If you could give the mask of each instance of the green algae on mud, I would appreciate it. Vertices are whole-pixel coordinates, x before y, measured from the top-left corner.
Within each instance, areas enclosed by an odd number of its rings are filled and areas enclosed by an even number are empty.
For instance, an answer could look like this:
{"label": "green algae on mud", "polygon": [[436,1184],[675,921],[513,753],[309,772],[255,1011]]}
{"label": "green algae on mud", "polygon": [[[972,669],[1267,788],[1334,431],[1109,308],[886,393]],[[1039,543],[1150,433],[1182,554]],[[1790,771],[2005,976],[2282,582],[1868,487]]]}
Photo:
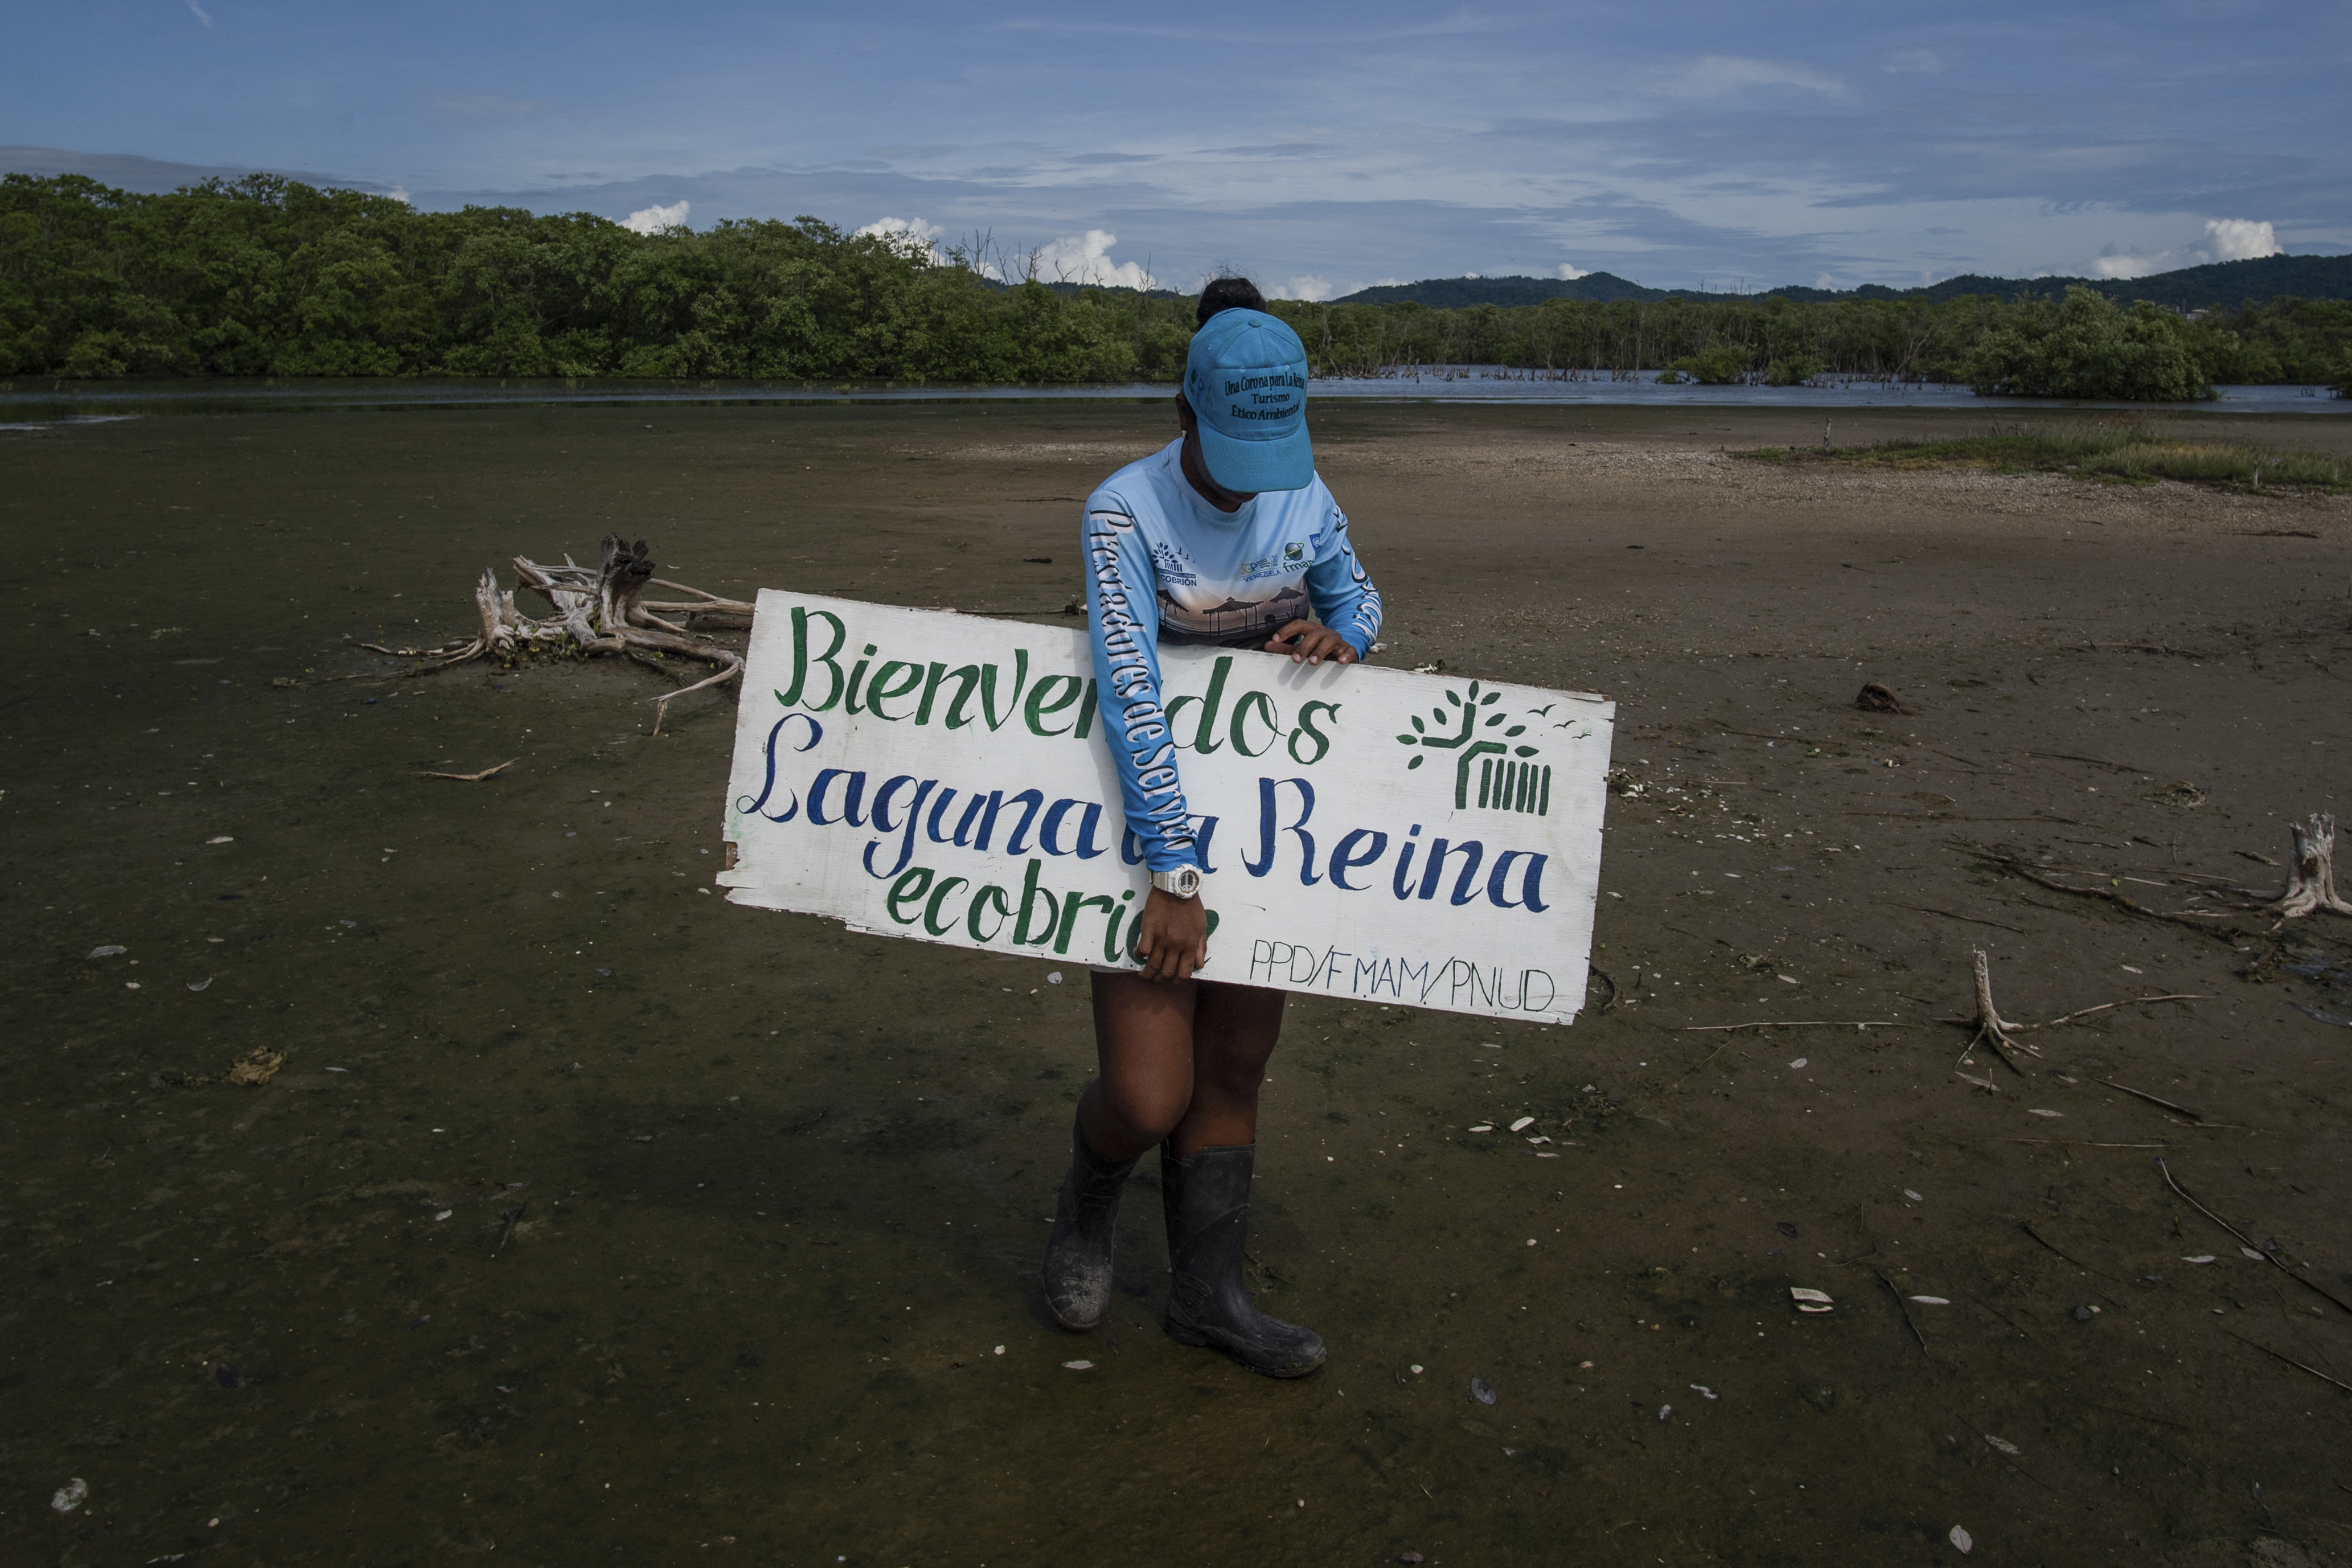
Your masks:
{"label": "green algae on mud", "polygon": [[[1664,788],[1612,802],[1597,961],[1622,999],[1567,1030],[1297,1001],[1267,1088],[1254,1283],[1335,1347],[1315,1380],[1280,1387],[1162,1339],[1155,1189],[1129,1193],[1113,1319],[1084,1341],[1052,1327],[1033,1279],[1091,1040],[1077,971],[878,941],[713,897],[731,701],[698,694],[651,741],[652,674],[583,663],[324,683],[391,668],[349,643],[463,633],[482,565],[590,549],[608,528],[653,541],[667,576],[1057,618],[1076,581],[1076,510],[1096,478],[1170,434],[1162,405],[1000,408],[514,409],[163,417],[0,438],[0,517],[18,588],[0,718],[13,920],[0,1009],[8,1468],[27,1481],[0,1523],[11,1559],[396,1562],[750,1550],[779,1563],[1065,1561],[1110,1551],[1223,1561],[1622,1562],[1928,1559],[1960,1523],[1987,1553],[2229,1563],[2260,1535],[2328,1542],[2339,1394],[2231,1336],[2333,1367],[2348,1326],[2280,1295],[2147,1164],[2159,1151],[2198,1197],[2324,1278],[2347,1270],[2342,1037],[2289,1004],[2343,1008],[2325,980],[2245,970],[2250,954],[1990,877],[1955,837],[2144,880],[2263,878],[2289,816],[2328,807],[2334,738],[2308,728],[2347,662],[2341,500],[2086,488],[2047,478],[1759,470],[1717,448],[1806,441],[1810,416],[1708,410],[1337,408],[1317,414],[1321,458],[1390,605],[1389,658],[1610,692],[1622,704],[1622,763]],[[2047,1056],[1990,1096],[1950,1077],[1976,946],[2011,1012],[2036,1018],[2150,990],[2210,993],[2037,1037]],[[1757,1017],[1900,1020],[1890,1031],[1685,1032]],[[1853,439],[1967,433],[1957,418],[1841,416]],[[265,1046],[288,1060],[266,1087],[182,1086]],[[2111,1077],[2236,1127],[2195,1129],[2101,1085]],[[1864,679],[1890,684],[1917,715],[1855,713]],[[1834,1312],[1798,1317],[1789,1287],[1825,1289]],[[2147,797],[2179,780],[2206,793],[2195,810]],[[79,1476],[87,1514],[41,1506]],[[426,779],[517,757],[480,784]]]}

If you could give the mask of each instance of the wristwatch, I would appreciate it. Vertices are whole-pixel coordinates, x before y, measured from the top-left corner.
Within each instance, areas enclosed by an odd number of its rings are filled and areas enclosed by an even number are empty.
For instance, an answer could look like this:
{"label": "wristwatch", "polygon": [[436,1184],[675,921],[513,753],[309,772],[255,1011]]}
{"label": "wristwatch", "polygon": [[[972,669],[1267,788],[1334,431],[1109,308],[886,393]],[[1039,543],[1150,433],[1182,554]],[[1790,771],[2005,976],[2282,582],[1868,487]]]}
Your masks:
{"label": "wristwatch", "polygon": [[1186,866],[1169,871],[1150,873],[1150,883],[1153,888],[1180,899],[1190,899],[1197,895],[1202,880],[1201,874],[1196,868]]}

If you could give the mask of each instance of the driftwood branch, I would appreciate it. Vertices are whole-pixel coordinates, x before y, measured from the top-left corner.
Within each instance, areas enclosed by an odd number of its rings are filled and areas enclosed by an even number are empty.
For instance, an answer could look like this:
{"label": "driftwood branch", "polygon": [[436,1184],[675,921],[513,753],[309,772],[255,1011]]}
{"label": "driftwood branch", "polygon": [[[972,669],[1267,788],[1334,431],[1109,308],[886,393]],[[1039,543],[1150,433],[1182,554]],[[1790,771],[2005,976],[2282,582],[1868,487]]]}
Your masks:
{"label": "driftwood branch", "polygon": [[2147,1092],[2123,1085],[2111,1079],[2101,1079],[2102,1083],[2152,1104],[2188,1117],[2199,1126],[2211,1125],[2198,1112]]}
{"label": "driftwood branch", "polygon": [[[406,674],[425,674],[490,657],[506,663],[540,650],[560,656],[625,656],[645,663],[644,654],[672,655],[716,667],[713,674],[656,699],[657,735],[670,702],[681,696],[739,679],[743,657],[695,629],[702,625],[740,629],[751,626],[755,605],[656,578],[648,544],[607,533],[593,568],[566,558],[560,566],[514,557],[515,590],[501,590],[495,571],[486,568],[473,591],[479,628],[473,637],[428,648],[397,648],[362,643],[371,651],[427,661]],[[549,615],[525,615],[515,601],[525,591],[546,602]],[[685,601],[648,601],[644,590],[654,584],[694,596]],[[476,782],[484,775],[434,774]]]}
{"label": "driftwood branch", "polygon": [[421,773],[420,776],[470,783],[484,781],[512,766],[517,758],[473,773],[460,773],[445,772],[426,771]]}
{"label": "driftwood branch", "polygon": [[2352,1385],[2296,1360],[2225,1327],[2223,1331],[2249,1345],[2348,1393],[2352,1393]]}
{"label": "driftwood branch", "polygon": [[2116,886],[2078,886],[2057,879],[2017,857],[1984,848],[1975,848],[1973,852],[1986,864],[2005,870],[2051,890],[2104,900],[2128,913],[2184,926],[2233,945],[2242,940],[2260,938],[2261,933],[2238,927],[2205,923],[2218,915],[2166,911],[2139,902]]}
{"label": "driftwood branch", "polygon": [[1711,1032],[1783,1027],[1825,1027],[1866,1029],[1872,1027],[1906,1027],[1899,1020],[1802,1020],[1777,1021],[1759,1020],[1727,1025],[1682,1026],[1682,1032]]}
{"label": "driftwood branch", "polygon": [[2250,1237],[2194,1198],[2174,1179],[2165,1157],[2158,1155],[2156,1163],[2168,1187],[2200,1213],[2235,1237],[2248,1255],[2271,1264],[2290,1279],[2324,1298],[2342,1310],[2352,1314],[2352,1305],[2290,1267],[2277,1256],[2274,1250],[2256,1246]]}

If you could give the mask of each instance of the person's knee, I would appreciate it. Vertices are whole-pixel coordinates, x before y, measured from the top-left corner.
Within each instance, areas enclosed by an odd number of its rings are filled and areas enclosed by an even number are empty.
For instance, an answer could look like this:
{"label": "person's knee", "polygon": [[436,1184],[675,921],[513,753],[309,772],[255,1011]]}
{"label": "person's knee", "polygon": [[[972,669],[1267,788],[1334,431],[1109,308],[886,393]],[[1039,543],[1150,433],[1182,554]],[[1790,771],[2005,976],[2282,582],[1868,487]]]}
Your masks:
{"label": "person's knee", "polygon": [[1171,1133],[1190,1109],[1190,1089],[1150,1083],[1127,1082],[1107,1077],[1097,1081],[1101,1105],[1138,1140],[1151,1143],[1161,1142]]}
{"label": "person's knee", "polygon": [[1255,1100],[1260,1089],[1271,1050],[1261,1052],[1223,1052],[1202,1061],[1196,1069],[1201,1087],[1228,1100]]}

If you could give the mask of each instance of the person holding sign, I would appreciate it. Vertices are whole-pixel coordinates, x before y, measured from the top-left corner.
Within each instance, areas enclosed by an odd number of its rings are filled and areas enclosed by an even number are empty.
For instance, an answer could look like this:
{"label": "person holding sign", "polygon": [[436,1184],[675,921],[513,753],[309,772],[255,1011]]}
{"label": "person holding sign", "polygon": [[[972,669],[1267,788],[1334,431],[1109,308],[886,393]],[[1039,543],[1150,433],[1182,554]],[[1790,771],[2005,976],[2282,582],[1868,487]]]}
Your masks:
{"label": "person holding sign", "polygon": [[1286,993],[1195,977],[1209,962],[1210,918],[1201,895],[1202,863],[1179,774],[1177,742],[1162,702],[1156,644],[1166,641],[1258,648],[1310,664],[1356,662],[1380,632],[1382,601],[1353,552],[1345,517],[1315,470],[1305,416],[1307,363],[1301,342],[1245,279],[1219,279],[1204,289],[1177,407],[1181,437],[1107,479],[1087,501],[1082,540],[1094,662],[1128,827],[1142,848],[1151,884],[1132,945],[1141,971],[1096,970],[1092,998],[1100,1069],[1078,1100],[1072,1165],[1062,1188],[1044,1267],[1045,1291],[1058,1321],[1072,1331],[1095,1328],[1108,1309],[1116,1215],[1124,1183],[1143,1151],[1159,1144],[1172,1280],[1166,1331],[1181,1342],[1220,1349],[1252,1369],[1278,1377],[1304,1376],[1324,1363],[1327,1349],[1315,1332],[1264,1315],[1242,1281],[1261,1081],[1280,1032]]}

